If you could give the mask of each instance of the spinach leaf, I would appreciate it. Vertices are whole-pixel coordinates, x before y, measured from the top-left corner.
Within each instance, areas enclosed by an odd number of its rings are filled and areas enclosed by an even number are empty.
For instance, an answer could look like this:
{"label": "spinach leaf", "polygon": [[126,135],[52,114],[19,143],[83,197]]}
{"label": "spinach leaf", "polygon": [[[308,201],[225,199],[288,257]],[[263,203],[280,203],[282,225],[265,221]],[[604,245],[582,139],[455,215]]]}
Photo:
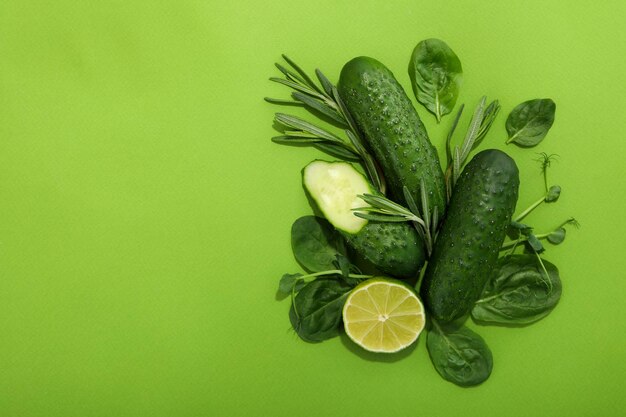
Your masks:
{"label": "spinach leaf", "polygon": [[444,379],[457,385],[465,387],[477,385],[483,382],[490,376],[493,365],[492,353],[482,338],[465,326],[458,327],[446,326],[437,323],[433,320],[433,325],[427,336],[427,347],[431,360],[437,371]]}
{"label": "spinach leaf", "polygon": [[556,106],[554,102],[550,99],[535,99],[521,103],[512,110],[506,121],[506,127],[509,137],[506,144],[513,142],[521,146],[527,147],[531,147],[536,145],[543,140],[554,122]]}
{"label": "spinach leaf", "polygon": [[547,237],[547,240],[551,243],[556,245],[561,243],[564,241],[566,234],[566,229],[563,227],[559,227],[559,228],[550,233]]}
{"label": "spinach leaf", "polygon": [[285,294],[289,294],[293,291],[298,292],[303,287],[305,283],[302,278],[304,274],[298,273],[291,274],[287,273],[283,275],[279,283],[279,292]]}
{"label": "spinach leaf", "polygon": [[301,339],[310,342],[319,342],[333,337],[338,334],[338,328],[341,322],[343,305],[352,286],[341,280],[329,278],[321,278],[307,284],[300,291],[293,300],[289,315],[292,326]]}
{"label": "spinach leaf", "polygon": [[558,199],[560,195],[561,191],[561,187],[557,185],[553,186],[551,186],[546,194],[545,201],[549,203],[552,202],[556,202]]}
{"label": "spinach leaf", "polygon": [[451,112],[457,100],[462,79],[462,67],[459,58],[444,41],[437,39],[428,39],[418,43],[412,54],[409,71],[412,82],[414,93],[418,101],[434,114],[439,122],[442,116]]}
{"label": "spinach leaf", "polygon": [[543,260],[551,285],[547,285],[545,273],[534,254],[521,254],[501,258],[485,288],[480,298],[476,303],[471,313],[474,319],[481,322],[500,324],[529,324],[543,318],[551,312],[559,301],[562,289],[558,269],[548,261]]}
{"label": "spinach leaf", "polygon": [[316,272],[334,269],[335,267],[334,263],[338,255],[345,255],[346,252],[344,239],[332,226],[328,221],[322,218],[314,216],[303,216],[295,221],[292,226],[291,235],[292,250],[297,261],[306,269],[310,272]]}

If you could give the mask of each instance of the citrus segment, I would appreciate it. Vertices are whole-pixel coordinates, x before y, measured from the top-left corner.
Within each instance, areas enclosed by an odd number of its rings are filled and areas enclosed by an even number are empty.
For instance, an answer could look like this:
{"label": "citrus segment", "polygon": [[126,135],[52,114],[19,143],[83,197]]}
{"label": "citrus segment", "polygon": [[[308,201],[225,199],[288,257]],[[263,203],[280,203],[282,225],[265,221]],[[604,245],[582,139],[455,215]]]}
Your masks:
{"label": "citrus segment", "polygon": [[350,339],[368,351],[389,353],[398,351],[412,344],[423,330],[425,323],[424,309],[421,302],[413,290],[402,282],[385,278],[374,278],[359,285],[351,292],[346,301],[343,310],[343,319],[345,330]]}

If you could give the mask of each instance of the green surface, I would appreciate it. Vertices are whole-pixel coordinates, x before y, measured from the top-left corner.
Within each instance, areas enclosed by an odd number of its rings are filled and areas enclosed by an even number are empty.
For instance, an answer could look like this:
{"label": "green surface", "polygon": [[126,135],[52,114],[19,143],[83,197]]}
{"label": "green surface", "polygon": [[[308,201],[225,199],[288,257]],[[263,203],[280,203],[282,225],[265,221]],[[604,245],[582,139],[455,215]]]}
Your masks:
{"label": "green surface", "polygon": [[[3,0],[0,4],[0,413],[3,417],[108,416],[619,416],[626,407],[622,381],[626,380],[624,293],[624,141],[625,51],[625,2],[540,1],[472,2],[424,1],[273,2],[161,1],[54,1]],[[546,140],[533,150],[506,147],[521,168],[520,208],[542,193],[535,152],[559,153],[549,177],[564,189],[558,204],[539,208],[529,219],[541,229],[551,227],[574,214],[583,226],[546,256],[561,269],[564,296],[552,315],[526,328],[476,327],[494,352],[494,372],[480,388],[463,389],[441,380],[428,360],[424,337],[410,352],[389,358],[361,353],[343,337],[319,344],[304,344],[289,329],[288,302],[274,299],[280,274],[299,270],[290,252],[289,234],[292,220],[311,212],[300,185],[300,169],[321,153],[271,144],[272,116],[277,108],[261,101],[265,95],[286,97],[287,90],[266,80],[277,72],[272,65],[285,51],[309,70],[319,65],[334,82],[344,62],[357,55],[372,55],[389,66],[409,93],[408,61],[415,43],[430,36],[443,38],[463,62],[464,82],[459,101],[473,107],[483,93],[501,100],[503,109],[484,145],[504,149],[506,113],[529,98],[550,97],[557,103],[556,121]],[[441,150],[451,115],[437,126],[432,115],[418,107],[434,142]]]}

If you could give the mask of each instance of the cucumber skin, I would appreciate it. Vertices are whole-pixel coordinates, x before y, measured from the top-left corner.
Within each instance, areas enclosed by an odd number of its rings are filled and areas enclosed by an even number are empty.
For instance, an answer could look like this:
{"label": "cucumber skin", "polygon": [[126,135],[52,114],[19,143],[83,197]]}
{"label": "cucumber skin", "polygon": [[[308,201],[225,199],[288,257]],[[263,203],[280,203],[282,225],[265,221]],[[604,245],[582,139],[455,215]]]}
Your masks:
{"label": "cucumber skin", "polygon": [[344,236],[348,244],[358,253],[383,272],[399,278],[416,278],[425,261],[425,252],[422,240],[412,226],[407,223],[393,223],[369,221],[357,234],[350,234],[340,231]]}
{"label": "cucumber skin", "polygon": [[[381,271],[397,278],[408,279],[417,277],[426,259],[424,243],[417,233],[414,227],[407,223],[383,222],[368,221],[358,233],[350,233],[334,226],[342,235],[350,247],[374,266]],[[304,180],[306,167],[301,172],[303,187],[311,202],[317,206],[317,201],[308,189]],[[358,172],[368,184],[373,194],[378,194],[370,182],[363,174]],[[326,217],[321,209],[320,210],[322,217]],[[340,162],[344,164],[350,164],[346,162]],[[319,160],[315,160],[308,165]]]}
{"label": "cucumber skin", "polygon": [[429,197],[431,210],[437,205],[439,215],[443,216],[446,206],[446,198],[444,176],[436,148],[430,143],[426,130],[410,100],[390,70],[377,60],[366,57],[357,57],[345,64],[341,72],[338,89],[341,98],[363,134],[365,141],[383,170],[391,198],[400,203],[406,205],[402,187],[407,186],[415,202],[421,202],[420,181],[423,178]]}
{"label": "cucumber skin", "polygon": [[494,268],[517,202],[519,183],[519,173],[515,162],[504,152],[497,150],[486,150],[479,153],[466,165],[453,190],[446,217],[443,222],[421,285],[420,294],[430,312],[438,321],[451,322],[468,314],[479,297],[492,269]]}

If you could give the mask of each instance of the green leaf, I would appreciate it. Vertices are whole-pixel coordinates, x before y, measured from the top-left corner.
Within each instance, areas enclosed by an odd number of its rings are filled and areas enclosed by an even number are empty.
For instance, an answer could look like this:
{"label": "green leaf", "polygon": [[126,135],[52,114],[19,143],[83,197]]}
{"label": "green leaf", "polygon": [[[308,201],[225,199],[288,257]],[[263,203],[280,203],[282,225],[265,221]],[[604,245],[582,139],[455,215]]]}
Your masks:
{"label": "green leaf", "polygon": [[276,121],[290,128],[306,132],[329,141],[343,144],[343,142],[340,138],[333,134],[298,117],[292,115],[281,113],[275,113],[275,119]]}
{"label": "green leaf", "polygon": [[457,385],[465,387],[477,385],[485,381],[490,376],[493,365],[492,353],[485,342],[479,335],[464,326],[458,327],[444,326],[433,321],[433,326],[427,336],[427,348],[432,362],[436,370],[444,379]]}
{"label": "green leaf", "polygon": [[547,240],[551,243],[556,245],[561,243],[564,241],[566,234],[566,229],[563,227],[561,227],[556,230],[552,232],[547,236]]}
{"label": "green leaf", "polygon": [[348,161],[357,162],[361,161],[360,156],[355,152],[348,149],[342,144],[337,144],[329,142],[319,142],[313,144],[313,146],[323,152],[335,157]]}
{"label": "green leaf", "polygon": [[345,256],[337,253],[334,263],[335,267],[341,271],[341,276],[344,281],[349,285],[353,287],[359,284],[361,280],[351,277],[350,274],[354,269],[358,273],[360,272],[356,266],[352,265],[348,258]]}
{"label": "green leaf", "polygon": [[317,69],[316,68],[315,72],[318,79],[323,87],[324,90],[328,96],[332,96],[333,85],[328,79],[322,72],[321,70]]}
{"label": "green leaf", "polygon": [[543,245],[539,239],[533,234],[528,234],[527,241],[529,245],[535,252],[540,253],[544,251],[544,249]]}
{"label": "green leaf", "polygon": [[326,116],[331,119],[338,124],[343,127],[347,126],[345,121],[337,112],[337,111],[331,108],[327,105],[313,98],[308,95],[298,92],[293,92],[292,97],[296,100],[302,103],[310,109],[318,112]]}
{"label": "green leaf", "polygon": [[407,222],[406,218],[402,216],[386,214],[376,214],[370,213],[363,211],[355,211],[354,215],[361,218],[368,220],[382,222],[389,222],[398,223]]}
{"label": "green leaf", "polygon": [[515,107],[509,115],[506,121],[506,127],[509,137],[507,144],[513,142],[524,147],[531,147],[536,145],[543,140],[554,122],[556,106],[554,102],[550,99],[534,99],[522,103]]}
{"label": "green leaf", "polygon": [[308,75],[305,71],[300,68],[297,64],[286,55],[282,54],[283,59],[300,75],[302,80],[310,87],[321,94],[323,92],[319,88]]}
{"label": "green leaf", "polygon": [[[304,283],[300,279],[303,275],[300,273],[291,274],[287,273],[281,277],[279,284],[279,292],[286,294],[290,294],[295,287],[297,287],[297,282]],[[296,293],[301,287],[296,289]]]}
{"label": "green leaf", "polygon": [[549,203],[552,202],[556,202],[558,199],[560,195],[561,191],[561,187],[559,186],[551,186],[549,189],[547,195],[546,193],[545,201]]}
{"label": "green leaf", "polygon": [[343,238],[332,226],[327,220],[314,216],[304,216],[296,220],[293,224],[291,230],[291,243],[293,252],[296,259],[308,272],[317,272],[335,269],[335,262],[338,255],[343,255],[346,253],[345,244]]}
{"label": "green leaf", "polygon": [[293,300],[289,315],[292,326],[301,339],[310,342],[319,342],[338,335],[338,328],[341,322],[343,305],[348,294],[352,287],[343,281],[329,278],[321,278],[307,284],[300,291]]}
{"label": "green leaf", "polygon": [[543,260],[551,285],[546,285],[545,273],[534,254],[512,255],[500,259],[484,289],[480,299],[476,303],[471,313],[475,320],[486,323],[503,324],[529,324],[535,322],[548,315],[556,306],[561,296],[562,286],[558,270],[552,263]]}
{"label": "green leaf", "polygon": [[462,67],[459,58],[444,41],[437,39],[428,39],[418,43],[412,54],[409,70],[414,92],[418,101],[436,116],[438,122],[442,116],[451,112],[457,100],[462,79]]}

